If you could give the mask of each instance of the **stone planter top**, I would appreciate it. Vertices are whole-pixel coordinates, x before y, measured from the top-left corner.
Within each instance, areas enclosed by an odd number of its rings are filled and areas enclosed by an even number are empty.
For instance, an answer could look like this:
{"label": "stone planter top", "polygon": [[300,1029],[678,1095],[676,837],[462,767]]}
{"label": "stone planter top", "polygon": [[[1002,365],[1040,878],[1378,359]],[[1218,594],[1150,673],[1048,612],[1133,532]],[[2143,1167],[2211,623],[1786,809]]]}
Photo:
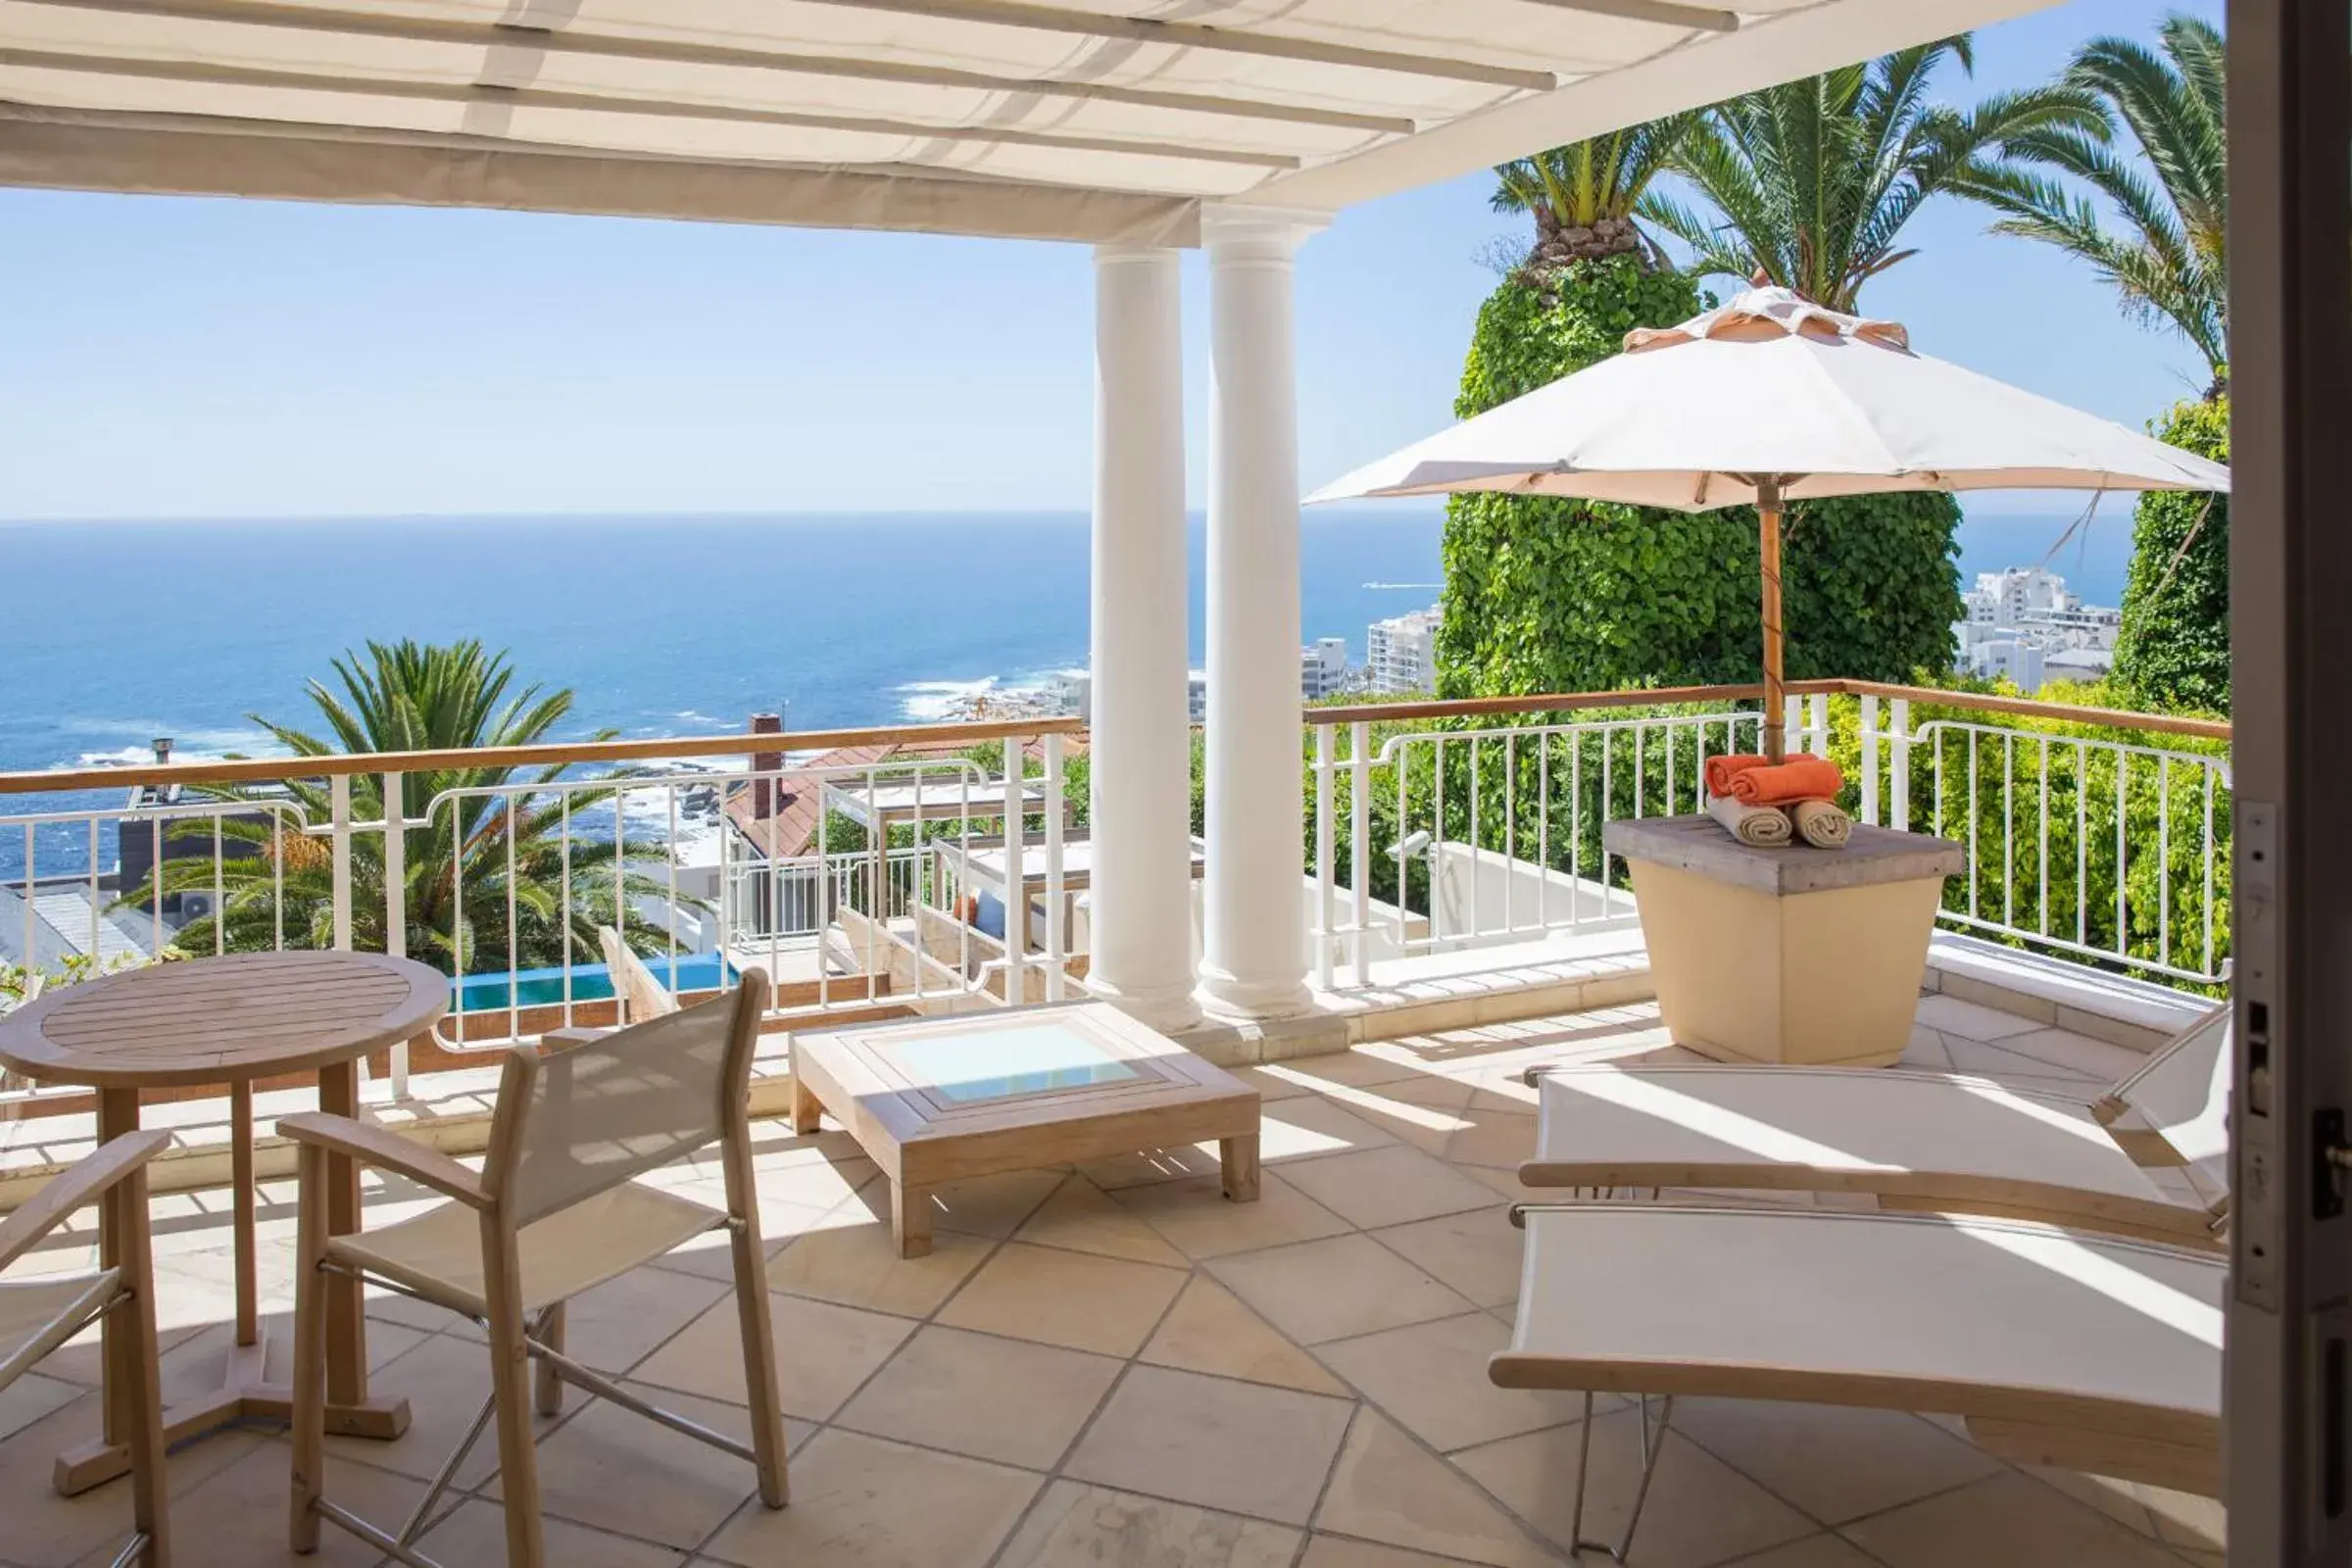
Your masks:
{"label": "stone planter top", "polygon": [[1614,820],[1603,827],[1605,850],[1627,859],[1690,871],[1727,884],[1786,896],[1952,875],[1965,869],[1964,847],[1953,841],[1856,823],[1849,843],[1839,850],[1820,850],[1801,844],[1770,849],[1742,845],[1706,814]]}

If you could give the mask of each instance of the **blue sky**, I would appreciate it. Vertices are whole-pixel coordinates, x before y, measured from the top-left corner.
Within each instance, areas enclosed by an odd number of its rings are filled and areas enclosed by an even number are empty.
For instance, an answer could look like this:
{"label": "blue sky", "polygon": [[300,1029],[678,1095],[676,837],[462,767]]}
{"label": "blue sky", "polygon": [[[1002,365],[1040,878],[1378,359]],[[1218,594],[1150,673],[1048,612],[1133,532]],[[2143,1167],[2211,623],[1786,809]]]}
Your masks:
{"label": "blue sky", "polygon": [[[1091,465],[1091,263],[1083,247],[521,215],[0,191],[0,517],[320,516],[412,513],[1083,509]],[[1309,486],[1446,423],[1472,318],[1494,280],[1479,255],[1525,220],[1491,214],[1483,174],[1350,210],[1301,253],[1298,281],[1301,476]],[[1985,235],[1983,212],[1948,200],[1926,209],[1904,233],[1923,252],[1870,285],[1864,307],[1908,324],[1915,346],[2136,426],[2202,383],[2201,362],[2177,339],[2131,324],[2088,271],[2044,247]],[[2166,6],[2079,0],[1980,32],[1976,79],[1946,78],[1955,99],[2043,79],[2087,36],[2150,33]],[[1186,261],[1189,443],[1197,498],[1206,458],[1206,275],[1196,255]]]}

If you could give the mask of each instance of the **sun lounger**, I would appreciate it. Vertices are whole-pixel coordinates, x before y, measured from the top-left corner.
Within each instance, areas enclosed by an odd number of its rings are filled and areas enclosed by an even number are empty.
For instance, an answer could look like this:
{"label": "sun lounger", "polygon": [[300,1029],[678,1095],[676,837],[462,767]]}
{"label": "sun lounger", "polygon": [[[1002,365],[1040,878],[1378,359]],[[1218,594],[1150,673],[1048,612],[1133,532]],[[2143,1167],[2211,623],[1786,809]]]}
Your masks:
{"label": "sun lounger", "polygon": [[[1531,1186],[1606,1190],[1623,1188],[1755,1189],[1867,1194],[1886,1208],[1951,1210],[2069,1224],[2118,1234],[2217,1250],[2227,1206],[2226,1110],[2230,1068],[2230,1012],[2218,1007],[2095,1102],[2010,1087],[1984,1077],[1904,1070],[1713,1065],[1540,1067],[1527,1075],[1541,1094],[1538,1150],[1519,1174]],[[2144,1167],[2177,1167],[2169,1189]]]}
{"label": "sun lounger", "polygon": [[[1660,1204],[1588,1203],[1515,1210],[1527,1233],[1512,1345],[1490,1360],[1491,1380],[1505,1388],[1584,1391],[1593,1393],[1669,1396],[1690,1395],[1838,1404],[1959,1415],[1981,1447],[2015,1460],[2082,1470],[2217,1495],[2225,1263],[2198,1251],[1996,1219]],[[1648,1441],[1646,1402],[1642,1485],[1623,1542],[1599,1549],[1627,1550],[1664,1436]],[[1576,1519],[1581,1530],[1584,1476],[1579,1468]]]}

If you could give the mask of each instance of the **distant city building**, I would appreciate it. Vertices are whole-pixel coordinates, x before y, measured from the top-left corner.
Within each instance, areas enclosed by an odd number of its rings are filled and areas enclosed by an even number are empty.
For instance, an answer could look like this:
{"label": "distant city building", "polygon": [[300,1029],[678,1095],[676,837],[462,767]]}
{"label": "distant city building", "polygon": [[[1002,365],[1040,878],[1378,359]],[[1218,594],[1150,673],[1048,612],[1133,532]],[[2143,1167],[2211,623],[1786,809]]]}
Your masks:
{"label": "distant city building", "polygon": [[1207,674],[1205,670],[1196,668],[1188,672],[1188,710],[1190,721],[1196,724],[1204,722],[1207,703]]}
{"label": "distant city building", "polygon": [[1442,619],[1442,608],[1433,605],[1430,609],[1373,622],[1367,629],[1367,666],[1370,690],[1377,694],[1408,694],[1433,692],[1435,688],[1434,637]]}
{"label": "distant city building", "polygon": [[1054,672],[1046,685],[1046,699],[1059,714],[1075,716],[1091,724],[1091,671],[1082,667]]}
{"label": "distant city building", "polygon": [[1301,693],[1304,700],[1311,702],[1347,691],[1351,669],[1348,662],[1348,646],[1345,638],[1325,637],[1300,650]]}
{"label": "distant city building", "polygon": [[2110,670],[2121,621],[2120,609],[2085,605],[2059,574],[2040,567],[2014,567],[1978,575],[1975,587],[1962,595],[1967,614],[1953,629],[1961,671],[1986,678],[2006,678],[2031,696],[2048,679],[2095,680]]}

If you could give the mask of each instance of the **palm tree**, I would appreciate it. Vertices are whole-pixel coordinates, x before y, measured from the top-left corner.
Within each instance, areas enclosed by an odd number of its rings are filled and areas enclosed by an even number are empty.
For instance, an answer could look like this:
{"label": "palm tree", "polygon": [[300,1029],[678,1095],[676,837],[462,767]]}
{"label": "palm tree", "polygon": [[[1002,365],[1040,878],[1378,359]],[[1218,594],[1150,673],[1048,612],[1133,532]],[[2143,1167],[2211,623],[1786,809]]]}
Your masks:
{"label": "palm tree", "polygon": [[1543,271],[1570,262],[1645,254],[1643,240],[1633,220],[1639,202],[1697,120],[1696,113],[1684,113],[1543,152],[1495,168],[1498,184],[1491,202],[1495,211],[1532,213],[1538,237],[1524,266]]}
{"label": "palm tree", "polygon": [[[660,850],[616,836],[607,822],[616,801],[613,787],[546,791],[568,770],[560,764],[529,773],[495,765],[419,770],[404,774],[390,815],[429,817],[403,833],[407,952],[451,973],[544,966],[599,955],[595,931],[628,899],[666,892],[666,885],[637,867]],[[572,710],[573,693],[529,687],[510,695],[514,674],[505,655],[489,655],[477,640],[436,647],[404,640],[333,660],[337,687],[312,680],[307,689],[329,737],[249,715],[296,757],[521,746],[541,741]],[[265,791],[235,786],[200,787],[204,797],[252,805],[218,829],[226,844],[246,847],[223,855],[168,858],[122,902],[136,906],[161,894],[211,890],[218,873],[224,898],[220,911],[183,926],[174,945],[187,952],[327,947],[332,937],[332,863],[327,845],[299,828],[330,817],[329,789],[323,781],[292,780]],[[383,835],[362,831],[351,842],[351,905],[355,947],[383,951],[386,909]],[[361,821],[386,819],[382,775],[362,773],[351,776],[352,816]],[[216,830],[211,819],[195,819],[175,835],[210,842]],[[626,929],[652,952],[656,934],[636,921]],[[579,831],[584,813],[598,813],[599,831]]]}
{"label": "palm tree", "polygon": [[1994,148],[2043,128],[2071,127],[2094,137],[2105,132],[2105,118],[2088,90],[2064,83],[1994,95],[1964,112],[1930,101],[1932,79],[1946,60],[1973,71],[1971,41],[1964,34],[1735,98],[1708,109],[1673,157],[1673,171],[1690,183],[1721,216],[1702,216],[1655,191],[1642,201],[1640,215],[1692,247],[1696,271],[1759,277],[1834,310],[1852,312],[1863,284],[1915,252],[1895,246],[1902,227],[1928,199],[1984,177]]}
{"label": "palm tree", "polygon": [[[1986,167],[1959,188],[2005,215],[1993,229],[2052,243],[2088,263],[2123,295],[2127,312],[2145,322],[2172,324],[2207,359],[2217,390],[2225,380],[2228,356],[2226,273],[2227,179],[2224,38],[2208,22],[2176,13],[2159,29],[2159,48],[2113,36],[2092,39],[2080,47],[2061,81],[2069,89],[2093,95],[2104,122],[2097,129],[2058,123],[2025,128],[2002,139],[2006,161]],[[2140,159],[2114,144],[2114,123],[2130,130]],[[2107,228],[2099,200],[2121,218],[2121,231]],[[2098,197],[2072,188],[2055,175],[2073,176]]]}

